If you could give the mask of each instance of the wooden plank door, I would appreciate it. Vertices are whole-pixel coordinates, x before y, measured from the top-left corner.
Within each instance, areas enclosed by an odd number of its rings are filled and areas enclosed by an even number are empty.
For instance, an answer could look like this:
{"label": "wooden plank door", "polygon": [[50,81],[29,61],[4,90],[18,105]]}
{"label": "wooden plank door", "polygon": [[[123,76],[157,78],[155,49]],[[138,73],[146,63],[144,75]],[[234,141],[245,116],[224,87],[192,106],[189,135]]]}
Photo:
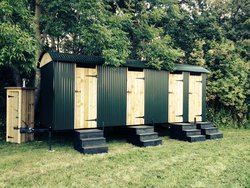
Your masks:
{"label": "wooden plank door", "polygon": [[169,107],[168,121],[171,122],[183,122],[183,73],[179,74],[169,74],[169,104],[168,109]]}
{"label": "wooden plank door", "polygon": [[126,119],[127,125],[133,125],[144,124],[144,72],[142,71],[129,71],[128,69],[127,74],[127,121]]}
{"label": "wooden plank door", "polygon": [[7,126],[6,129],[7,127],[6,133],[7,131],[6,137],[6,141],[9,142],[17,143],[21,143],[19,130],[14,128],[20,128],[21,122],[21,109],[21,91],[8,91],[7,94],[7,123],[6,121]]}
{"label": "wooden plank door", "polygon": [[193,122],[194,120],[195,117],[196,119],[196,121],[202,121],[202,76],[200,75],[190,75],[189,78],[189,122]]}
{"label": "wooden plank door", "polygon": [[82,68],[76,68],[76,82],[75,89],[76,87],[75,94],[75,129],[84,128],[96,128],[97,126],[97,68],[84,68],[80,67]]}

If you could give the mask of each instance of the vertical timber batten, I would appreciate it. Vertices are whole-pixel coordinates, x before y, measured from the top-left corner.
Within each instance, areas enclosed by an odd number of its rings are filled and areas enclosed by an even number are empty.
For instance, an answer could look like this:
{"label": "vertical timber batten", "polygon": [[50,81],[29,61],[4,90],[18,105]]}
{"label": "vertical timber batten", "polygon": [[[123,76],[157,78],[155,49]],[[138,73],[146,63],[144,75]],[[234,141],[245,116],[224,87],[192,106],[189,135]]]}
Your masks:
{"label": "vertical timber batten", "polygon": [[168,97],[169,95],[168,101],[169,99],[168,106],[168,122],[183,122],[183,92],[184,94],[183,85],[183,72],[176,72],[174,73],[170,73],[169,76],[169,86]]}
{"label": "vertical timber batten", "polygon": [[183,74],[183,122],[188,122],[189,118],[188,119],[189,111],[189,72],[183,72],[184,76]]}
{"label": "vertical timber batten", "polygon": [[75,129],[90,128],[96,128],[97,126],[97,78],[98,80],[97,70],[96,66],[92,68],[82,67],[76,67],[75,74],[75,122],[74,127]]}
{"label": "vertical timber batten", "polygon": [[136,70],[129,70],[128,68],[127,73],[127,116],[126,125],[137,125],[144,124],[145,122],[144,118],[145,118],[144,108],[145,98],[145,77],[143,68],[142,71]]}
{"label": "vertical timber batten", "polygon": [[206,83],[207,75],[203,73],[202,74],[202,121],[204,121],[205,123],[206,119]]}

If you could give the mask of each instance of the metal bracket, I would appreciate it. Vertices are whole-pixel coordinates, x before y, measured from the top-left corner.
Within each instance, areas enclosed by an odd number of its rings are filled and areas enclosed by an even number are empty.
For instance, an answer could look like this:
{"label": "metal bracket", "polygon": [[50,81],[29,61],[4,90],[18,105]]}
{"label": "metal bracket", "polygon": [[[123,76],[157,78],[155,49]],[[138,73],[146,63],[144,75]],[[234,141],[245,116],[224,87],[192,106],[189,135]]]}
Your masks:
{"label": "metal bracket", "polygon": [[95,75],[86,75],[86,77],[93,77],[97,78],[99,76]]}
{"label": "metal bracket", "polygon": [[97,119],[88,119],[90,120],[85,120],[88,121],[97,121]]}
{"label": "metal bracket", "polygon": [[176,115],[176,117],[182,117],[184,115]]}

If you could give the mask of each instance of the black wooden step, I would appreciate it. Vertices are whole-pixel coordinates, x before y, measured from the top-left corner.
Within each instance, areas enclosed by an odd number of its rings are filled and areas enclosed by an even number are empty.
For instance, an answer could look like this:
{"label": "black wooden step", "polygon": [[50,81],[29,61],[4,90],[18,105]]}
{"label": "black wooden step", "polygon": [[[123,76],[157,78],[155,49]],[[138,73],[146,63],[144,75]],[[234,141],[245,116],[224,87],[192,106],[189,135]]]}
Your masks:
{"label": "black wooden step", "polygon": [[103,137],[100,137],[96,138],[90,138],[80,139],[79,141],[81,142],[81,146],[84,147],[96,146],[105,144],[106,143],[106,139]]}
{"label": "black wooden step", "polygon": [[149,133],[153,133],[154,131],[154,127],[152,126],[148,126],[142,125],[144,126],[128,126],[127,128],[129,136],[131,134],[138,134]]}
{"label": "black wooden step", "polygon": [[162,144],[162,140],[158,138],[159,139],[155,139],[149,140],[141,141],[142,145],[142,147],[152,146],[156,146]]}
{"label": "black wooden step", "polygon": [[212,122],[196,122],[197,129],[201,129],[213,127],[213,126]]}
{"label": "black wooden step", "polygon": [[76,130],[75,133],[77,138],[79,139],[90,138],[103,137],[103,131],[98,129],[87,129],[85,130]]}
{"label": "black wooden step", "polygon": [[142,133],[134,135],[133,134],[129,135],[128,136],[128,142],[132,142],[134,140],[141,140],[141,141],[145,140],[149,140],[156,139],[158,138],[158,134],[154,132],[152,133]]}
{"label": "black wooden step", "polygon": [[89,147],[77,148],[78,151],[84,154],[94,154],[103,153],[107,153],[108,151],[108,147],[105,145],[101,145],[97,146],[93,146]]}
{"label": "black wooden step", "polygon": [[216,127],[207,127],[209,128],[205,128],[201,129],[201,134],[205,135],[208,134],[214,133],[218,133],[218,128]]}
{"label": "black wooden step", "polygon": [[204,140],[206,139],[205,135],[195,135],[193,136],[189,136],[187,137],[187,141],[192,142],[206,141]]}
{"label": "black wooden step", "polygon": [[196,126],[192,123],[171,123],[170,125],[170,129],[173,130],[178,130],[176,131],[183,130],[196,129]]}
{"label": "black wooden step", "polygon": [[195,129],[190,129],[188,130],[183,130],[182,132],[182,136],[187,136],[185,137],[197,135],[201,135],[201,130]]}
{"label": "black wooden step", "polygon": [[158,139],[147,140],[143,141],[135,141],[131,142],[132,144],[140,147],[155,146],[162,144],[162,140],[158,138]]}
{"label": "black wooden step", "polygon": [[209,133],[211,134],[206,134],[206,139],[219,139],[223,138],[223,134],[221,133]]}

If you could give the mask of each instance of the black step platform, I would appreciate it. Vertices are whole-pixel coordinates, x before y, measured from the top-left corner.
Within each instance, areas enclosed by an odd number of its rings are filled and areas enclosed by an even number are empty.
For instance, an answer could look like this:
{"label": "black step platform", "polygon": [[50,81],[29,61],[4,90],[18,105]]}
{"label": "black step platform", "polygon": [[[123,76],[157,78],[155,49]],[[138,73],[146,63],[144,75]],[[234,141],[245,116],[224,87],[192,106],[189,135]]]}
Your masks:
{"label": "black step platform", "polygon": [[142,126],[128,126],[127,129],[127,141],[132,144],[140,147],[155,146],[162,144],[162,140],[159,138],[158,133],[154,132],[154,127],[152,126],[140,125]]}
{"label": "black step platform", "polygon": [[207,138],[203,135],[201,135],[201,130],[197,129],[194,123],[185,123],[181,122],[179,123],[171,123],[170,126],[170,136],[171,138],[185,141],[192,142],[204,141]]}
{"label": "black step platform", "polygon": [[87,129],[83,130],[77,130],[75,131],[74,142],[74,148],[81,153],[86,154],[91,154],[106,153],[108,152],[108,148],[106,144],[106,140],[103,135],[103,131],[98,129]]}
{"label": "black step platform", "polygon": [[196,122],[197,129],[200,129],[201,130],[201,134],[206,136],[206,139],[219,139],[223,138],[223,134],[218,132],[218,128],[216,127],[214,127],[212,122]]}

